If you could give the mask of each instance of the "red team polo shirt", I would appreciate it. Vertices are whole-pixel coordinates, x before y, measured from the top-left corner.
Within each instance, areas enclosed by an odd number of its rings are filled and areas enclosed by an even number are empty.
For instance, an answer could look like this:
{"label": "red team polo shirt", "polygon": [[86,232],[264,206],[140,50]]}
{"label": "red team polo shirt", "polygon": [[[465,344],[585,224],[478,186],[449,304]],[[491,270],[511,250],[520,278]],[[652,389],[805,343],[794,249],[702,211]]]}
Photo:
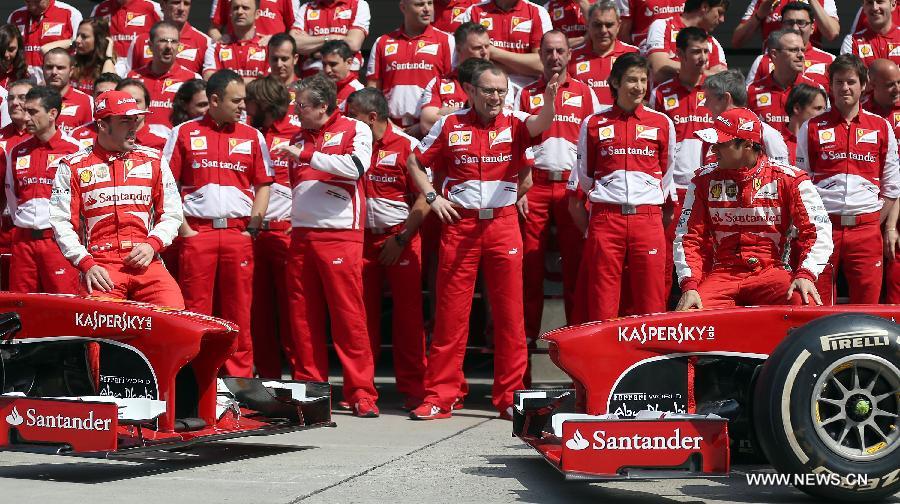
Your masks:
{"label": "red team polo shirt", "polygon": [[29,73],[33,75],[42,76],[41,66],[43,57],[41,47],[46,44],[62,40],[74,40],[77,29],[83,18],[81,12],[66,3],[56,0],[50,0],[49,6],[43,15],[37,18],[31,16],[25,7],[21,7],[13,11],[8,18],[8,23],[16,25],[23,37],[26,63],[29,68]]}
{"label": "red team polo shirt", "polygon": [[467,102],[468,97],[461,84],[458,77],[457,70],[453,71],[443,76],[433,78],[426,86],[419,103],[419,109],[426,107],[433,107],[442,108],[446,107],[463,108]]}
{"label": "red team polo shirt", "polygon": [[748,108],[758,115],[760,119],[774,128],[784,136],[787,132],[788,116],[785,110],[785,104],[789,94],[793,87],[799,84],[804,84],[816,87],[820,87],[816,82],[800,74],[792,85],[786,88],[781,88],[775,81],[771,73],[748,87]]}
{"label": "red team polo shirt", "polygon": [[[202,70],[205,55],[207,50],[213,43],[209,37],[193,27],[189,23],[185,23],[180,33],[179,44],[176,55],[176,62],[189,70],[199,74]],[[149,64],[153,56],[149,41],[149,33],[142,33],[132,43],[129,49],[123,73],[126,73]]]}
{"label": "red team polo shirt", "polygon": [[[817,48],[809,44],[805,50],[805,68],[803,75],[816,83],[828,92],[830,88],[827,69],[836,57],[832,54]],[[757,57],[750,69],[747,76],[746,81],[747,86],[758,80],[763,78],[774,70],[774,65],[768,55],[768,53]]]}
{"label": "red team polo shirt", "polygon": [[14,123],[11,123],[0,130],[0,148],[8,153],[10,152],[20,143],[31,136],[26,130],[19,131]]}
{"label": "red team polo shirt", "polygon": [[589,38],[585,43],[574,48],[568,67],[568,74],[574,78],[587,84],[592,88],[601,105],[608,106],[613,104],[613,98],[607,81],[613,64],[617,58],[625,54],[638,51],[637,47],[616,40],[609,55],[597,56],[594,52]]}
{"label": "red team polo shirt", "polygon": [[677,189],[687,189],[695,172],[703,163],[703,141],[694,135],[696,131],[710,127],[713,123],[714,117],[705,105],[705,93],[702,88],[703,78],[697,86],[689,88],[676,78],[664,82],[654,89],[651,94],[650,107],[668,116],[674,125],[676,140],[676,150],[671,171],[672,181]]}
{"label": "red team polo shirt", "polygon": [[[856,33],[867,28],[868,26],[867,17],[860,6],[853,23],[850,33]],[[892,12],[892,24],[895,26],[900,26],[900,4],[898,4]]]}
{"label": "red team polo shirt", "polygon": [[452,34],[464,21],[464,14],[468,8],[478,2],[478,0],[434,0],[434,19],[433,26],[438,29]]}
{"label": "red team polo shirt", "polygon": [[[782,10],[788,1],[781,0],[776,2],[773,8],[762,24],[762,39],[764,44],[769,34],[774,31],[782,28]],[[833,18],[839,21],[835,0],[819,0],[828,16]],[[751,0],[742,18],[742,23],[748,21],[754,14],[758,6],[759,0]],[[819,31],[814,31],[811,41],[816,45],[821,45],[821,36]],[[806,4],[810,2],[807,0],[799,0]]]}
{"label": "red team polo shirt", "polygon": [[346,102],[348,98],[352,93],[365,87],[362,83],[360,83],[355,74],[351,72],[347,77],[340,81],[336,82],[337,90],[337,104],[338,108],[342,113],[346,112]]}
{"label": "red team polo shirt", "polygon": [[159,76],[153,75],[149,64],[130,72],[127,77],[140,79],[146,86],[152,99],[148,105],[150,113],[145,119],[145,124],[161,124],[168,128],[172,127],[170,116],[172,112],[172,104],[175,94],[184,82],[194,79],[200,79],[199,75],[183,67],[176,62],[172,66],[169,71]]}
{"label": "red team polo shirt", "polygon": [[[641,47],[641,51],[645,54],[663,53],[673,60],[678,61],[676,49],[676,38],[681,29],[686,27],[680,15],[665,19],[658,19],[651,24],[647,37]],[[721,64],[727,66],[726,57],[723,49],[717,39],[709,35],[709,56],[707,68],[711,68]]]}
{"label": "red team polo shirt", "polygon": [[137,38],[138,34],[148,32],[155,23],[162,20],[162,12],[158,3],[148,0],[128,0],[121,6],[119,0],[105,0],[94,7],[90,16],[106,19],[109,23],[109,31],[114,44],[114,55],[119,58],[127,58],[128,50],[132,42]]}
{"label": "red team polo shirt", "polygon": [[[272,165],[274,172],[274,182],[270,187],[270,195],[269,202],[265,217],[266,221],[285,221],[290,218],[292,201],[289,177],[289,159],[285,157],[272,158]],[[290,144],[291,140],[298,134],[301,128],[298,124],[293,123],[291,115],[287,114],[281,119],[272,124],[264,133],[265,140],[270,150],[281,144]]]}
{"label": "red team polo shirt", "polygon": [[[369,5],[365,0],[315,0],[301,4],[296,14],[293,28],[314,36],[336,35],[345,36],[352,29],[360,29],[368,36],[371,17]],[[302,76],[307,77],[321,70],[321,61],[306,57],[302,62]],[[351,72],[358,72],[363,64],[362,54],[357,52],[351,65]]]}
{"label": "red team polo shirt", "polygon": [[586,35],[586,21],[580,5],[577,0],[551,0],[543,6],[550,16],[553,28],[563,32],[567,38],[581,37]]}
{"label": "red team polo shirt", "polygon": [[418,190],[412,178],[408,176],[406,163],[409,156],[418,146],[418,141],[402,132],[399,128],[389,123],[382,138],[373,142],[371,167],[366,174],[364,183],[366,198],[366,228],[384,229],[403,223],[407,219],[411,202]]}
{"label": "red team polo shirt", "polygon": [[93,121],[93,100],[91,96],[80,91],[69,85],[69,90],[62,97],[62,109],[59,114],[56,121],[57,127],[67,134],[79,126]]}
{"label": "red team polo shirt", "polygon": [[854,54],[861,58],[866,66],[870,66],[874,60],[883,58],[889,59],[900,65],[900,25],[893,25],[887,34],[881,35],[868,29],[846,36],[841,47],[841,54]]}
{"label": "red team polo shirt", "polygon": [[253,79],[267,75],[270,71],[267,54],[267,46],[260,43],[262,36],[257,33],[252,39],[237,41],[228,44],[216,43],[208,48],[204,58],[203,71],[227,69],[233,70],[246,79]]}
{"label": "red team polo shirt", "polygon": [[452,69],[451,61],[455,45],[452,36],[429,25],[422,34],[410,38],[401,28],[377,38],[373,46],[368,63],[366,79],[380,80],[382,89],[388,101],[390,117],[404,127],[418,122],[419,110],[417,106],[426,86],[433,78],[449,73]]}
{"label": "red team polo shirt", "polygon": [[632,23],[632,42],[636,45],[642,44],[646,38],[650,25],[658,19],[665,19],[682,14],[684,7],[684,0],[614,0],[617,6],[622,19],[630,19]]}
{"label": "red team polo shirt", "polygon": [[[294,22],[294,11],[291,0],[258,0],[258,13],[255,23],[256,33],[265,36],[289,31]],[[231,15],[231,0],[213,0],[211,8],[211,25],[220,27],[224,26],[227,32],[232,32]]]}

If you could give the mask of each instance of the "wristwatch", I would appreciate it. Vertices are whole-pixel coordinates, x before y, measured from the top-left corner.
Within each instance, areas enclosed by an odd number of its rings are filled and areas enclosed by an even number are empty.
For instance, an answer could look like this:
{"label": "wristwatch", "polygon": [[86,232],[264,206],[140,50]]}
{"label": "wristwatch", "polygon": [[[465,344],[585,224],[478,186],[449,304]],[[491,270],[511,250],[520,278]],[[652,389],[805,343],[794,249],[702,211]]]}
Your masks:
{"label": "wristwatch", "polygon": [[396,240],[398,244],[405,247],[408,244],[409,240],[405,235],[405,230],[394,235],[394,239]]}
{"label": "wristwatch", "polygon": [[436,192],[432,191],[425,194],[425,200],[427,204],[431,205],[436,200],[437,196]]}

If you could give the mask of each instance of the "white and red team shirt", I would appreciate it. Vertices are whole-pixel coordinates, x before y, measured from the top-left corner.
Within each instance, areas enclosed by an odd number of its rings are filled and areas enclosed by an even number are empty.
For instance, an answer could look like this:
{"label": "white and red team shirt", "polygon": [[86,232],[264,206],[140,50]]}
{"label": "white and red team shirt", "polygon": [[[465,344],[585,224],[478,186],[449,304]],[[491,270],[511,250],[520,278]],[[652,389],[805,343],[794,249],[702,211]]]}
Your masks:
{"label": "white and red team shirt", "polygon": [[884,118],[863,110],[848,123],[835,108],[804,123],[797,134],[797,166],[809,173],[817,188],[827,212],[834,215],[858,215],[881,211],[882,203],[880,197],[893,199],[900,196],[900,163],[898,159],[897,143],[892,125]]}
{"label": "white and red team shirt", "polygon": [[145,124],[159,124],[171,129],[171,115],[175,94],[184,82],[194,79],[200,79],[200,75],[181,66],[176,61],[167,72],[161,75],[153,75],[151,71],[151,63],[130,72],[127,77],[141,80],[148,89],[151,99],[148,105],[149,114],[145,118]]}
{"label": "white and red team shirt", "polygon": [[443,197],[466,209],[500,208],[514,205],[517,199],[518,175],[520,170],[526,163],[526,149],[533,143],[526,124],[528,114],[503,110],[489,125],[482,125],[473,109],[463,109],[440,118],[421,142],[415,153],[420,165],[430,167],[435,174],[442,173],[446,175],[440,190]]}
{"label": "white and red team shirt", "polygon": [[750,85],[747,90],[748,108],[755,113],[761,120],[774,128],[784,136],[787,132],[787,127],[789,120],[785,107],[786,102],[791,90],[799,84],[805,84],[814,87],[822,87],[814,81],[799,73],[794,83],[786,88],[782,88],[774,79],[771,73]]}
{"label": "white and red team shirt", "polygon": [[674,187],[663,187],[663,178],[669,179],[676,152],[676,136],[673,123],[666,115],[639,105],[632,114],[628,114],[614,104],[587,118],[583,123],[579,134],[578,147],[579,156],[574,177],[591,202],[596,203],[640,205],[662,205],[670,196],[674,201]]}
{"label": "white and red team shirt", "polygon": [[43,74],[42,70],[43,54],[41,47],[49,43],[64,40],[74,40],[79,25],[84,18],[79,10],[59,0],[50,0],[49,6],[41,17],[34,18],[24,6],[13,11],[8,18],[8,23],[16,25],[22,35],[24,43],[24,53],[29,74],[35,76],[39,83],[43,82]]}
{"label": "white and red team shirt", "polygon": [[[680,15],[665,19],[658,19],[651,24],[646,39],[640,47],[642,53],[647,56],[658,53],[664,54],[674,61],[678,61],[676,45],[676,38],[681,29],[686,27]],[[708,39],[709,43],[709,56],[707,68],[711,68],[721,65],[727,66],[726,56],[722,47],[716,38],[710,35]]]}
{"label": "white and red team shirt", "polygon": [[[803,75],[814,82],[825,90],[827,95],[830,88],[827,69],[836,57],[832,53],[816,48],[812,44],[808,44],[805,50],[805,58]],[[748,87],[756,81],[765,77],[774,70],[774,65],[767,53],[757,57],[751,67],[747,75],[745,83]]]}
{"label": "white and red team shirt", "polygon": [[712,126],[714,117],[705,104],[705,93],[702,86],[704,78],[695,86],[688,88],[678,78],[665,81],[651,92],[650,108],[662,113],[670,118],[675,127],[676,147],[672,167],[669,173],[676,189],[686,189],[698,168],[703,165],[703,141],[693,133]]}
{"label": "white and red team shirt", "polygon": [[[526,0],[517,0],[509,10],[503,10],[498,7],[494,0],[486,0],[471,6],[466,12],[464,20],[481,24],[487,28],[493,46],[513,53],[524,54],[535,52],[539,49],[542,35],[553,28],[550,17],[546,10],[542,7]],[[535,77],[510,74],[510,78],[517,87],[521,87],[532,81]]]}
{"label": "white and red team shirt", "polygon": [[893,25],[887,34],[882,35],[867,29],[846,36],[842,44],[840,54],[853,54],[861,58],[868,68],[876,59],[889,59],[900,65],[900,25]]}
{"label": "white and red team shirt", "polygon": [[68,86],[68,90],[62,95],[62,108],[56,120],[56,126],[65,133],[68,134],[77,127],[93,121],[93,100],[91,96],[78,90],[71,86]]}
{"label": "white and red team shirt", "polygon": [[608,54],[598,57],[594,52],[589,37],[584,43],[572,49],[572,54],[568,67],[569,75],[591,87],[602,106],[611,106],[614,101],[607,81],[613,64],[617,58],[625,54],[640,51],[635,46],[616,40]]}
{"label": "white and red team shirt", "polygon": [[301,149],[300,160],[291,163],[289,169],[293,203],[291,217],[293,229],[291,238],[312,239],[331,239],[338,238],[359,242],[363,242],[364,194],[364,177],[370,167],[372,151],[372,134],[370,128],[362,122],[346,117],[335,111],[319,130],[302,129],[292,142]]}
{"label": "white and red team shirt", "polygon": [[148,243],[156,252],[172,243],[183,221],[182,206],[175,179],[159,150],[138,146],[126,153],[107,151],[98,145],[91,149],[83,150],[60,161],[54,181],[50,212],[50,221],[62,254],[82,272],[86,272],[100,260],[120,261],[139,243]]}
{"label": "white and red team shirt", "polygon": [[31,136],[27,131],[27,129],[19,130],[13,122],[2,128],[0,128],[0,148],[8,153],[14,149],[17,145]]}
{"label": "white and red team shirt", "polygon": [[[176,54],[176,62],[187,69],[199,74],[202,70],[205,55],[209,47],[214,44],[208,36],[193,27],[189,23],[185,23],[180,33],[179,42]],[[149,41],[149,33],[142,33],[131,43],[126,60],[116,70],[122,75],[126,75],[131,71],[149,64],[153,56]]]}
{"label": "white and red team shirt", "polygon": [[[70,136],[78,142],[82,149],[91,147],[95,144],[98,134],[97,123],[94,121],[79,127],[72,131]],[[167,138],[154,132],[146,125],[136,132],[136,136],[135,143],[142,146],[160,150],[164,148]]]}
{"label": "white and red team shirt", "polygon": [[123,6],[119,0],[103,0],[91,11],[91,17],[108,20],[110,36],[114,44],[113,51],[116,58],[127,58],[129,47],[139,34],[148,32],[155,23],[161,21],[163,17],[159,4],[150,0],[127,0]]}
{"label": "white and red team shirt", "polygon": [[233,70],[246,80],[265,76],[269,74],[270,70],[267,53],[267,46],[260,43],[262,35],[256,34],[251,39],[235,41],[227,44],[217,43],[208,47],[204,57],[203,72],[225,69]]}
{"label": "white and red team shirt", "polygon": [[378,80],[387,100],[391,119],[406,127],[418,122],[420,111],[417,106],[426,86],[433,78],[449,73],[452,69],[452,60],[455,44],[452,36],[429,25],[422,34],[410,38],[401,28],[376,39],[369,57],[366,76],[370,80]]}
{"label": "white and red team shirt", "polygon": [[[293,28],[314,36],[336,35],[345,36],[352,29],[359,29],[367,36],[369,32],[371,17],[369,5],[366,0],[313,0],[299,6],[295,14]],[[321,61],[313,58],[303,58],[301,65],[301,76],[306,77],[314,74],[322,69]],[[351,64],[351,71],[357,73],[362,68],[363,62],[362,54],[358,51]]]}
{"label": "white and red team shirt", "polygon": [[185,216],[204,219],[229,218],[249,218],[253,203],[255,186],[273,183],[274,174],[268,148],[261,132],[243,123],[218,125],[208,114],[176,126],[169,137],[163,153],[171,168],[174,177],[181,185]]}
{"label": "white and red team shirt", "polygon": [[438,29],[452,34],[463,23],[465,18],[464,14],[468,8],[480,0],[434,0],[433,5],[434,7],[433,26]]}
{"label": "white and red team shirt", "polygon": [[[761,35],[764,45],[770,33],[783,28],[782,21],[782,9],[790,2],[781,0],[783,1],[776,1],[774,6],[762,24],[762,33]],[[817,0],[823,7],[827,15],[837,21],[839,21],[838,13],[835,0]],[[751,0],[742,18],[741,23],[747,22],[755,13],[758,7],[759,0]],[[818,46],[821,45],[821,34],[817,29],[811,37],[811,42]],[[809,0],[798,0],[804,3],[809,3]]]}
{"label": "white and red team shirt", "polygon": [[683,12],[685,0],[615,0],[621,19],[631,19],[632,42],[639,46],[646,40],[650,24],[659,19],[665,19],[679,15]]}
{"label": "white and red team shirt", "polygon": [[45,143],[32,136],[9,151],[4,167],[7,207],[15,225],[22,228],[39,229],[50,229],[49,209],[52,186],[58,163],[65,156],[79,151],[82,147],[73,139],[59,130]]}
{"label": "white and red team shirt", "polygon": [[340,81],[336,82],[337,92],[337,104],[338,108],[342,113],[346,112],[346,102],[349,96],[354,92],[365,88],[365,86],[360,82],[355,74],[351,72],[347,77]]}
{"label": "white and red team shirt", "polygon": [[[274,181],[270,188],[269,201],[265,217],[265,221],[289,221],[291,214],[291,189],[289,177],[289,157],[273,157],[272,162],[274,173]],[[291,115],[287,114],[264,131],[264,137],[270,150],[274,149],[279,145],[290,144],[292,140],[301,130],[299,123],[293,123]]]}
{"label": "white and red team shirt", "polygon": [[[576,163],[578,134],[583,119],[600,110],[601,106],[591,89],[585,83],[568,78],[558,89],[555,104],[555,115],[550,127],[535,142],[531,149],[534,159],[535,168],[552,172],[567,172],[573,169]],[[544,105],[543,93],[546,88],[546,81],[542,78],[521,90],[517,100],[517,109],[532,115],[539,114]]]}
{"label": "white and red team shirt", "polygon": [[[868,24],[867,17],[863,11],[864,10],[860,7],[854,19],[850,33],[856,33],[869,27]],[[892,24],[895,26],[900,26],[900,3],[894,7],[892,14]]]}
{"label": "white and red team shirt", "polygon": [[410,204],[418,190],[414,182],[407,172],[407,158],[418,147],[419,142],[405,133],[399,128],[389,122],[382,138],[373,142],[371,164],[364,181],[366,200],[366,229],[384,229],[404,223],[409,215]]}
{"label": "white and red team shirt", "polygon": [[[254,25],[257,34],[268,36],[289,31],[294,22],[294,8],[292,0],[258,0],[257,16]],[[231,0],[213,0],[211,8],[211,26],[224,27],[223,32],[232,32],[231,15]]]}
{"label": "white and red team shirt", "polygon": [[567,38],[584,37],[587,31],[585,18],[580,5],[577,0],[551,0],[544,5],[544,9],[549,13],[553,28],[564,33]]}
{"label": "white and red team shirt", "polygon": [[[426,107],[434,107],[439,108],[449,107],[458,109],[467,106],[468,96],[459,80],[457,70],[455,69],[451,72],[434,78],[427,84],[418,104],[419,111]],[[508,90],[503,107],[509,111],[515,110],[516,98],[519,92],[511,81],[508,81]]]}

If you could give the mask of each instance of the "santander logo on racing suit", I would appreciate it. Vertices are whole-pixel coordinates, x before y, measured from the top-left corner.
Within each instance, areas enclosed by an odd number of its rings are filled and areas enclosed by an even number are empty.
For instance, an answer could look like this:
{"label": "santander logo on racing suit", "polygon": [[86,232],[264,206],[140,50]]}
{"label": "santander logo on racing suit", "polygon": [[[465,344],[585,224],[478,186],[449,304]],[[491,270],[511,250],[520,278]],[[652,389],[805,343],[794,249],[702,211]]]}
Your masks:
{"label": "santander logo on racing suit", "polygon": [[675,428],[671,436],[645,436],[638,434],[627,436],[608,436],[605,430],[597,430],[592,434],[593,442],[587,441],[577,428],[572,438],[566,442],[566,447],[572,450],[579,451],[589,448],[596,450],[695,450],[700,448],[703,440],[703,436],[682,436],[680,428]]}

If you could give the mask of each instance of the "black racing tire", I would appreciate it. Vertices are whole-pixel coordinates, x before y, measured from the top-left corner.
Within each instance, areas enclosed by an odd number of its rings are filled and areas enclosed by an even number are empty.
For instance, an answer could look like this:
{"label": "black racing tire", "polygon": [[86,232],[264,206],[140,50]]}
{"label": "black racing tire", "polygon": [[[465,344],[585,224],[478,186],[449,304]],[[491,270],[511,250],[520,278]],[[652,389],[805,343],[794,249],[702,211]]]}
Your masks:
{"label": "black racing tire", "polygon": [[890,320],[862,314],[845,313],[821,318],[791,332],[774,351],[763,366],[754,393],[753,420],[759,444],[769,461],[780,473],[792,475],[831,474],[825,484],[796,484],[799,489],[815,497],[853,502],[863,502],[883,499],[900,491],[900,345],[900,327]]}

